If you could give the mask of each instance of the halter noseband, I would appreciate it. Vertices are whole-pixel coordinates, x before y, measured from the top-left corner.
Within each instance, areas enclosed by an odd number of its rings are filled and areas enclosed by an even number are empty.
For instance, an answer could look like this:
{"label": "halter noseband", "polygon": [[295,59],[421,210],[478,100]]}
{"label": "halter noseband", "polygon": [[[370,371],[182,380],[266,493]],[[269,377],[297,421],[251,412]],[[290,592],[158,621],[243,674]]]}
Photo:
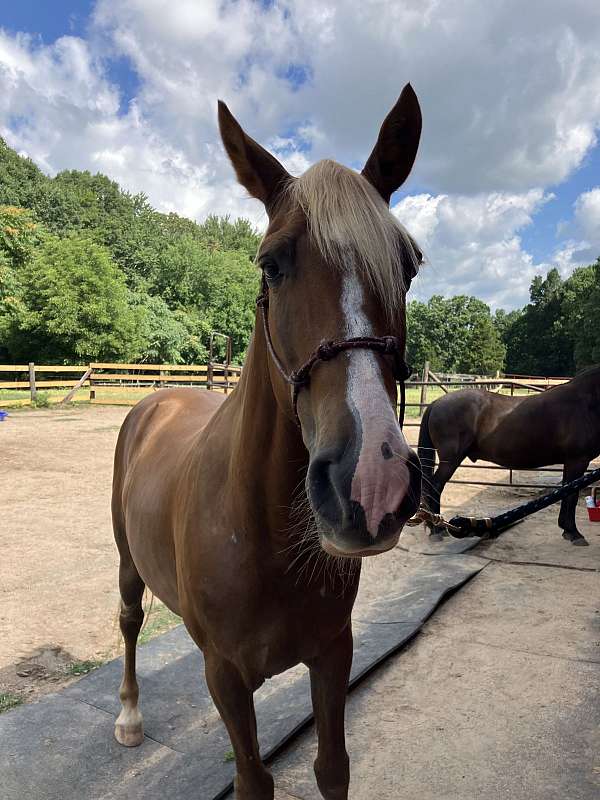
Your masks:
{"label": "halter noseband", "polygon": [[261,292],[256,301],[256,305],[260,309],[267,348],[273,362],[281,376],[292,388],[292,399],[294,412],[298,426],[300,423],[297,408],[298,396],[301,389],[309,385],[311,372],[316,363],[331,361],[340,353],[347,350],[362,349],[370,350],[394,357],[394,377],[399,383],[401,397],[399,415],[399,425],[403,427],[406,403],[405,394],[405,381],[412,372],[406,363],[398,338],[390,335],[381,337],[364,336],[345,339],[323,341],[313,352],[302,366],[288,374],[273,345],[268,319],[269,293],[266,281],[263,276]]}

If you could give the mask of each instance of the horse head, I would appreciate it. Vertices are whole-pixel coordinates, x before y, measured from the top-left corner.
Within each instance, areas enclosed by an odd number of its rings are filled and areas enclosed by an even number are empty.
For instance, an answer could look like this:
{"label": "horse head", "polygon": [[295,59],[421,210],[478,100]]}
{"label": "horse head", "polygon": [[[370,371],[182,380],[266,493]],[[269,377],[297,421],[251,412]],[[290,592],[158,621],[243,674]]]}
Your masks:
{"label": "horse head", "polygon": [[219,124],[224,145],[241,184],[265,206],[270,221],[256,257],[263,279],[264,332],[271,384],[281,413],[299,427],[308,455],[306,490],[323,549],[332,555],[359,556],[380,553],[396,545],[403,524],[417,509],[420,497],[420,470],[417,456],[408,445],[397,419],[397,387],[398,363],[402,364],[406,335],[406,293],[422,259],[415,242],[389,210],[390,197],[409,175],[416,155],[421,131],[421,115],[417,97],[409,84],[382,125],[376,144],[361,174],[328,159],[314,164],[301,177],[292,177],[277,160],[244,132],[224,104],[219,103]]}

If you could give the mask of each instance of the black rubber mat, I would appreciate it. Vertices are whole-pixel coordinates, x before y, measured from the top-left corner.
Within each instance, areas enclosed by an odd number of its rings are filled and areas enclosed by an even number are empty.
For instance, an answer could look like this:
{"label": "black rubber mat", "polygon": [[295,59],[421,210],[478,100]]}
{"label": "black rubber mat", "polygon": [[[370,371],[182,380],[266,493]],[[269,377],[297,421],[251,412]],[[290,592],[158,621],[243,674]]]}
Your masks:
{"label": "black rubber mat", "polygon": [[[175,797],[179,800],[216,800],[230,792],[234,769],[229,740],[204,683],[202,655],[193,643],[182,625],[138,649],[138,673],[146,737],[140,748],[122,748],[113,738],[114,719],[120,709],[117,695],[122,669],[121,659],[110,662],[59,693],[0,715],[0,753],[1,797],[5,800],[156,800]],[[488,562],[463,556],[441,555],[435,558],[423,558],[395,587],[395,593],[361,608],[354,620],[355,651],[352,673],[352,686],[412,638],[446,595],[457,589],[483,568]],[[312,719],[308,673],[302,666],[267,681],[255,696],[261,752],[267,760]]]}

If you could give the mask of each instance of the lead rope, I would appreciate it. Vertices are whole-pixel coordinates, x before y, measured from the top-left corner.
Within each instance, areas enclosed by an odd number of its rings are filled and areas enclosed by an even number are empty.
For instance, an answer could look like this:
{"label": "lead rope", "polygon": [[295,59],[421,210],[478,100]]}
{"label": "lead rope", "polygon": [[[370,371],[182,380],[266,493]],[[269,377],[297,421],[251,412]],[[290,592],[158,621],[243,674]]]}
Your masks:
{"label": "lead rope", "polygon": [[422,503],[413,517],[406,521],[405,526],[414,527],[424,523],[428,523],[435,527],[443,527],[451,533],[460,533],[462,529],[448,521],[440,514],[429,511]]}
{"label": "lead rope", "polygon": [[422,505],[414,516],[405,523],[409,526],[416,526],[424,522],[429,523],[436,527],[443,527],[457,538],[464,538],[469,535],[482,535],[489,533],[498,532],[543,509],[560,501],[571,494],[600,480],[600,468],[597,468],[570,482],[559,486],[555,489],[515,508],[494,517],[486,517],[480,518],[460,516],[455,516],[449,521],[445,520],[441,515],[431,512]]}

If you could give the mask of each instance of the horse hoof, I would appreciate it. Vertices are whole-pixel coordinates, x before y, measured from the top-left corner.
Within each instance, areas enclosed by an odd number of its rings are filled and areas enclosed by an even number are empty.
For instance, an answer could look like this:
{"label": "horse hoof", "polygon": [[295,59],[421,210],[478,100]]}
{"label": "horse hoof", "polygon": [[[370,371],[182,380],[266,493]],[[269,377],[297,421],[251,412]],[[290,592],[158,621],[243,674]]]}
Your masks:
{"label": "horse hoof", "polygon": [[575,546],[589,546],[589,544],[587,540],[582,536],[582,537],[572,540],[571,543]]}
{"label": "horse hoof", "polygon": [[122,745],[126,747],[135,747],[141,745],[144,738],[142,718],[140,711],[134,712],[130,711],[126,713],[123,709],[115,724],[114,733],[116,740]]}
{"label": "horse hoof", "polygon": [[575,531],[563,531],[562,535],[565,540],[570,541],[573,545],[578,546],[589,546],[589,544],[585,538],[579,532]]}

